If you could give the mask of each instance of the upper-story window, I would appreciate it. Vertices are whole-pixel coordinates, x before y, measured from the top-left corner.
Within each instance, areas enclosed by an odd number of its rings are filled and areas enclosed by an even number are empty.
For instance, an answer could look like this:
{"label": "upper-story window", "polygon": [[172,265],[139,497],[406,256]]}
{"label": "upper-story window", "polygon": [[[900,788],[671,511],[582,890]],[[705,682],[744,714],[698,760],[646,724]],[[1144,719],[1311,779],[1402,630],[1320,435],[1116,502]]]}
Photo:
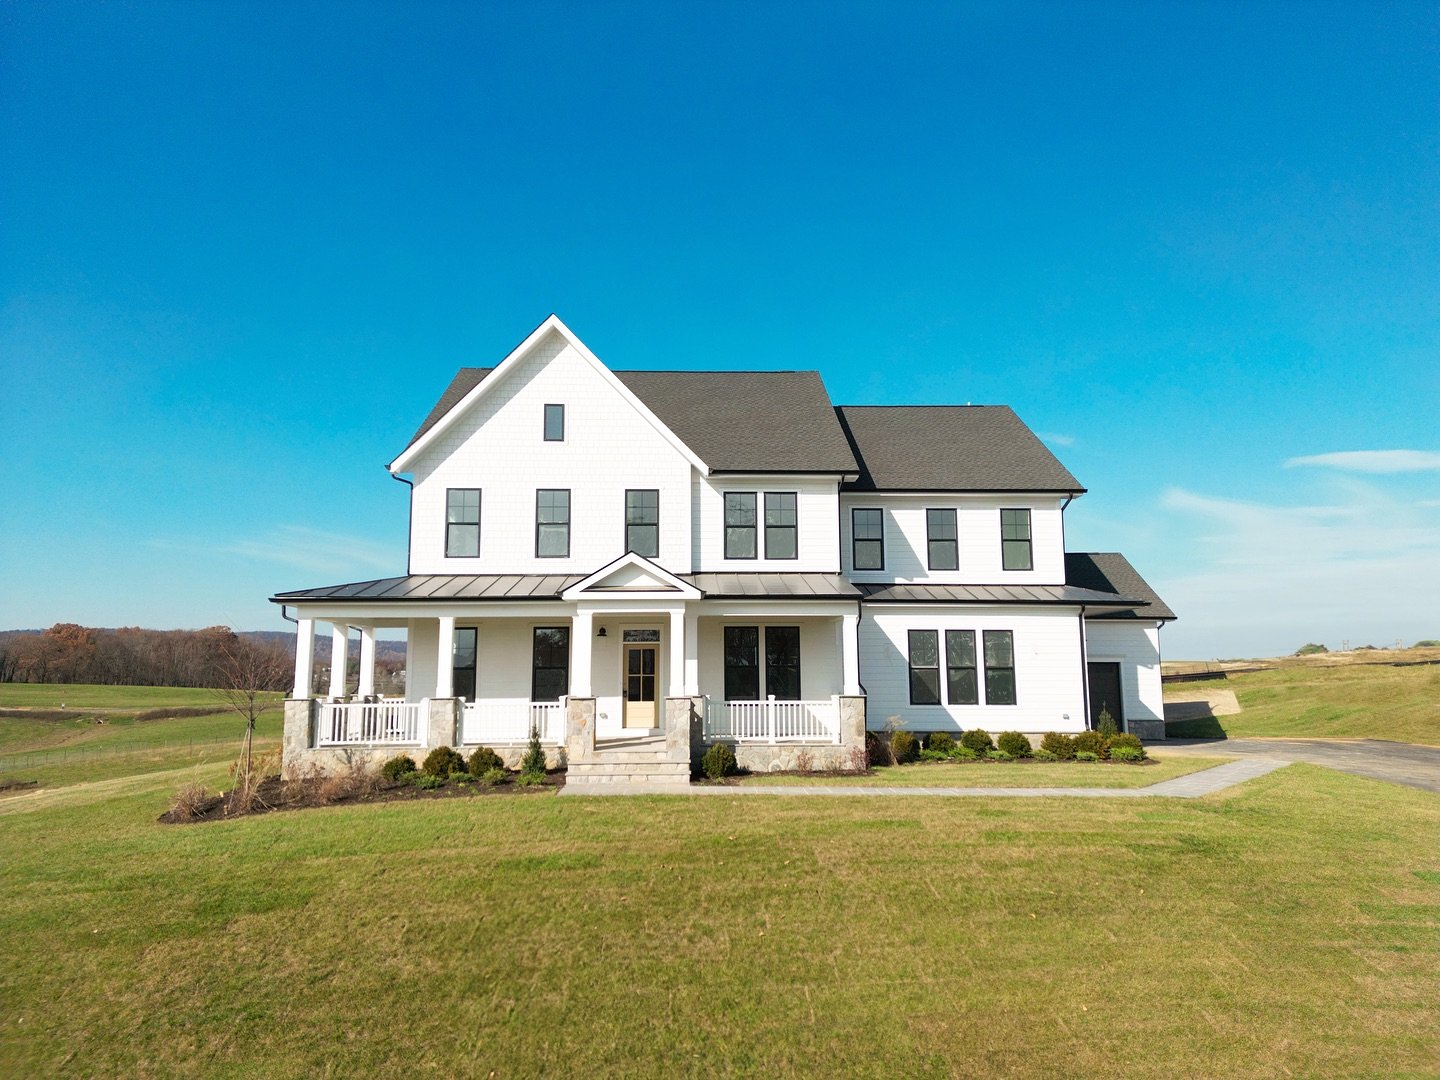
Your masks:
{"label": "upper-story window", "polygon": [[852,569],[857,570],[883,570],[885,563],[883,511],[879,509],[865,508],[852,508]]}
{"label": "upper-story window", "polygon": [[1033,569],[1031,535],[1031,518],[1029,509],[1001,509],[1002,566],[1006,570],[1029,570]]}
{"label": "upper-story window", "polygon": [[540,558],[564,558],[569,556],[570,524],[570,491],[566,489],[538,489],[536,503],[536,556]]}
{"label": "upper-story window", "polygon": [[561,404],[545,404],[544,409],[544,441],[564,441],[565,435],[565,406]]}
{"label": "upper-story window", "polygon": [[932,570],[958,570],[958,548],[957,513],[955,509],[926,509],[928,568]]}
{"label": "upper-story window", "polygon": [[725,559],[753,559],[757,557],[757,496],[755,492],[725,492],[724,497]]}
{"label": "upper-story window", "polygon": [[658,558],[658,517],[659,491],[654,489],[630,489],[625,492],[625,510],[626,550],[650,558]]}
{"label": "upper-story window", "polygon": [[447,489],[445,555],[453,558],[478,557],[480,538],[480,511],[481,493],[479,489]]}
{"label": "upper-story window", "polygon": [[770,559],[798,559],[798,527],[797,492],[766,492],[765,497],[765,558]]}

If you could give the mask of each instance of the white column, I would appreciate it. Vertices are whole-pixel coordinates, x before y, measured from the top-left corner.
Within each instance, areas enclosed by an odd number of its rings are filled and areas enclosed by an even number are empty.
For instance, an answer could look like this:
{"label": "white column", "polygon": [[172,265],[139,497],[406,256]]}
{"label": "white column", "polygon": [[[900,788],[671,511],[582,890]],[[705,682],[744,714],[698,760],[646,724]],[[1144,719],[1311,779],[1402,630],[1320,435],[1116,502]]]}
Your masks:
{"label": "white column", "polygon": [[359,682],[357,693],[362,697],[374,695],[375,642],[376,629],[372,626],[362,626],[360,644]]}
{"label": "white column", "polygon": [[859,696],[860,690],[858,667],[858,632],[859,614],[855,613],[842,616],[841,623],[841,646],[843,694],[847,696]]}
{"label": "white column", "polygon": [[333,698],[343,697],[345,693],[348,664],[348,626],[336,623],[332,625],[331,669],[329,695]]}
{"label": "white column", "polygon": [[436,690],[435,697],[440,698],[453,698],[453,655],[455,620],[454,616],[440,616],[438,620],[439,629],[437,647]]}
{"label": "white column", "polygon": [[592,663],[594,628],[592,611],[578,611],[572,618],[571,649],[571,662],[569,696],[579,698],[593,698],[592,675]]}
{"label": "white column", "polygon": [[295,682],[292,696],[297,699],[310,698],[313,667],[314,633],[314,621],[309,618],[299,618],[297,624],[297,639],[295,669]]}
{"label": "white column", "polygon": [[684,647],[684,690],[686,695],[699,696],[699,646],[698,613],[687,607],[684,619],[685,642]]}
{"label": "white column", "polygon": [[669,697],[679,697],[685,693],[686,671],[686,652],[687,648],[686,623],[684,607],[670,610],[669,635],[669,656],[670,662]]}

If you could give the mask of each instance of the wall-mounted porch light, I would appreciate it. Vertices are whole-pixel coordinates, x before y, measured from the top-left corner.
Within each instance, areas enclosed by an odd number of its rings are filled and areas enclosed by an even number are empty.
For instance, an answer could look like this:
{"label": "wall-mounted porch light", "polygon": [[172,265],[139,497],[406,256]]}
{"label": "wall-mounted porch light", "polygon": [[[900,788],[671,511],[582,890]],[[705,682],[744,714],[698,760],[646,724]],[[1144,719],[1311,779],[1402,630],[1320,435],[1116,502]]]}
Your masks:
{"label": "wall-mounted porch light", "polygon": [[606,627],[602,625],[598,630],[597,637],[602,638],[607,638],[607,631]]}

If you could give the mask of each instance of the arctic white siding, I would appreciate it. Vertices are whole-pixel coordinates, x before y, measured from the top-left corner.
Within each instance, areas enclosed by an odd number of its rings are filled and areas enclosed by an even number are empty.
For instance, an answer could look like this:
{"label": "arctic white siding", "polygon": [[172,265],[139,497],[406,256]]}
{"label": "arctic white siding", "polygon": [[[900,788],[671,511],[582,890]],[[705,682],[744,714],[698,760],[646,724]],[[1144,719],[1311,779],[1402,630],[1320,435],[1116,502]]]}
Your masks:
{"label": "arctic white siding", "polygon": [[1091,619],[1086,621],[1087,641],[1087,660],[1091,662],[1118,662],[1120,666],[1124,715],[1127,724],[1136,720],[1163,721],[1163,701],[1158,630],[1154,622]]}
{"label": "arctic white siding", "polygon": [[[1065,583],[1062,501],[1028,495],[1008,497],[944,495],[872,495],[846,493],[840,499],[841,558],[844,571],[854,582],[929,582],[955,584],[998,584],[1056,585]],[[884,511],[885,567],[880,571],[852,570],[851,508],[878,508]],[[958,544],[958,569],[952,572],[928,569],[927,509],[956,509]],[[1030,509],[1032,567],[1031,571],[1003,570],[1001,539],[1001,509]]]}
{"label": "arctic white siding", "polygon": [[[838,478],[816,479],[793,475],[700,477],[697,472],[693,485],[694,561],[697,572],[816,572],[835,573],[839,571],[839,536],[837,516]],[[764,514],[765,492],[792,492],[797,494],[797,559],[765,559]],[[757,559],[725,559],[724,493],[728,492],[755,492],[757,497]]]}
{"label": "arctic white siding", "polygon": [[[867,727],[882,730],[890,717],[899,717],[898,726],[916,731],[984,729],[993,733],[1010,730],[1031,734],[1081,731],[1086,725],[1078,611],[948,605],[866,605],[860,624],[860,677],[867,694]],[[942,701],[945,697],[944,630],[977,630],[978,678],[984,702],[983,630],[1010,630],[1013,634],[1017,705],[910,705],[908,635],[910,629],[940,631]]]}

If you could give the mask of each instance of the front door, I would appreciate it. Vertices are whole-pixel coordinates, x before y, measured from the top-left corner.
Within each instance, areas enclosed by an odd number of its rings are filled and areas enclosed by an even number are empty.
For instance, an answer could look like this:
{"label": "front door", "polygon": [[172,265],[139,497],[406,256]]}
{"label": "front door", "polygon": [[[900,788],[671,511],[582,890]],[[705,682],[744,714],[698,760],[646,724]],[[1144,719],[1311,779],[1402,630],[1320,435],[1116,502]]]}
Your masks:
{"label": "front door", "polygon": [[656,728],[656,678],[657,646],[653,644],[625,644],[624,649],[624,727],[629,728]]}
{"label": "front door", "polygon": [[1098,728],[1101,711],[1107,711],[1120,731],[1125,731],[1120,664],[1113,662],[1093,662],[1088,664],[1090,704],[1090,725],[1092,729]]}

